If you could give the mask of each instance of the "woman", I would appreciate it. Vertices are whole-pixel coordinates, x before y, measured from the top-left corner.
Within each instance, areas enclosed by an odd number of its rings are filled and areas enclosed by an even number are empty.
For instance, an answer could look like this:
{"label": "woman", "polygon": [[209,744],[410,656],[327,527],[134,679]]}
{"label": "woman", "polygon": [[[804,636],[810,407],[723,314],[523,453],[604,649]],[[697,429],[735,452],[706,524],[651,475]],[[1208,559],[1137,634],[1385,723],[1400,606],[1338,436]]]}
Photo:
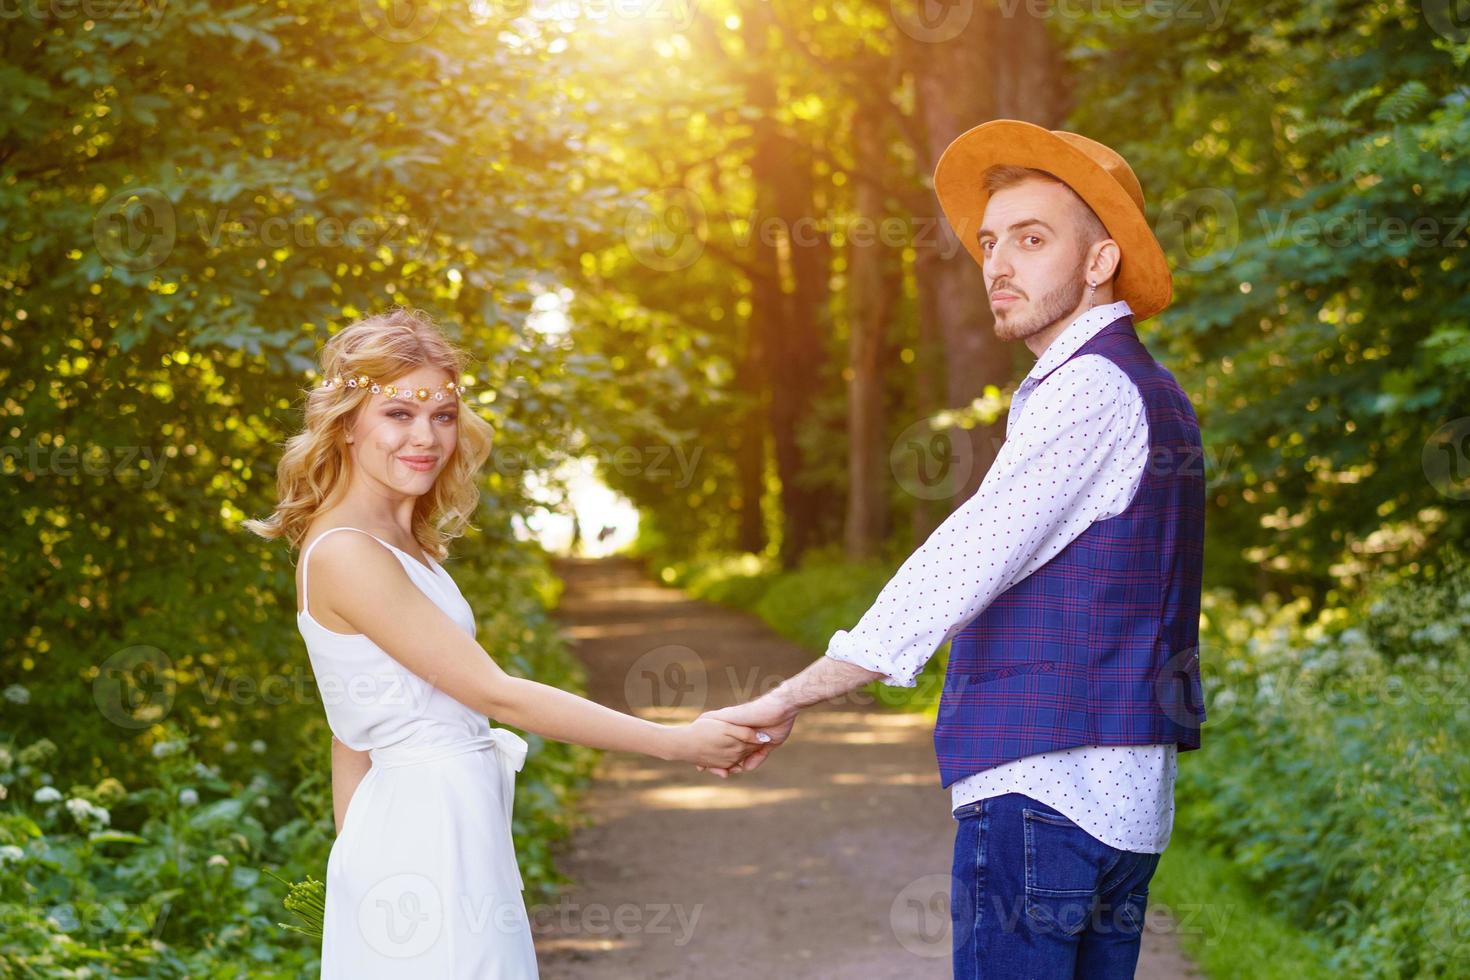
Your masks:
{"label": "woman", "polygon": [[331,338],[322,352],[323,383],[307,393],[304,431],[288,440],[278,473],[279,504],[269,519],[245,522],[251,531],[303,549],[298,567],[299,623],[332,733],[332,786],[338,835],[329,854],[322,959],[323,978],[531,978],[538,973],[510,832],[514,774],[523,764],[527,743],[508,730],[490,727],[486,717],[554,739],[725,769],[766,739],[752,729],[704,718],[682,726],[664,726],[607,708],[542,683],[507,675],[477,642],[475,617],[450,574],[438,563],[479,502],[476,474],[490,453],[491,427],[462,401],[463,357],[423,314],[400,309],[356,322]]}

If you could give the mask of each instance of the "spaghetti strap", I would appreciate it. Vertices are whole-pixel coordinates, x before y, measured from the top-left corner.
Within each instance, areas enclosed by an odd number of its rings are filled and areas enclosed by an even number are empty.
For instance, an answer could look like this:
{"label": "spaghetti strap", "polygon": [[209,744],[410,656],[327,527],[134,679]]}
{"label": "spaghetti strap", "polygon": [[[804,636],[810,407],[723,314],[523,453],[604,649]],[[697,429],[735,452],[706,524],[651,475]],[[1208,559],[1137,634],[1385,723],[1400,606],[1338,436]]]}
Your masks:
{"label": "spaghetti strap", "polygon": [[302,570],[302,612],[309,615],[309,570],[308,559],[312,550],[323,538],[336,531],[345,530],[358,531],[386,545],[381,539],[367,531],[358,528],[346,526],[337,526],[326,530],[316,537],[304,551],[301,558]]}

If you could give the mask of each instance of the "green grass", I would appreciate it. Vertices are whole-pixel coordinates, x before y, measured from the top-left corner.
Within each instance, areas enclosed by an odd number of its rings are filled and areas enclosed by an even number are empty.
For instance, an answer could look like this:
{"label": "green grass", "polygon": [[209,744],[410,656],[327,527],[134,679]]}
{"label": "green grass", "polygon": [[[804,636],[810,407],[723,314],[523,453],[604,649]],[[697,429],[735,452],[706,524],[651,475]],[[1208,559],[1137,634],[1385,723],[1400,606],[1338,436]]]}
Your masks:
{"label": "green grass", "polygon": [[[1167,907],[1173,915],[1172,927],[1184,952],[1206,976],[1218,980],[1326,980],[1340,975],[1326,966],[1330,954],[1323,939],[1285,923],[1271,906],[1228,859],[1190,839],[1187,812],[1182,808],[1176,812],[1175,830],[1150,887],[1150,902]],[[1155,928],[1158,921],[1150,917],[1149,928]]]}

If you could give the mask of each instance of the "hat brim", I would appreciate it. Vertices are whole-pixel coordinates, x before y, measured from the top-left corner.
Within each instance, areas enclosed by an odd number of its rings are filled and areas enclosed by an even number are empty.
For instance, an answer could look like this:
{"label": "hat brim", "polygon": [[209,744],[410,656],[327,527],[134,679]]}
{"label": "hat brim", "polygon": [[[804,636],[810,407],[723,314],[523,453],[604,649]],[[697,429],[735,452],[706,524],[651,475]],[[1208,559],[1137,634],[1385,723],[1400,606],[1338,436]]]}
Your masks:
{"label": "hat brim", "polygon": [[1017,120],[996,120],[974,127],[955,139],[940,157],[934,173],[934,190],[950,226],[976,263],[984,264],[977,236],[989,197],[981,177],[991,165],[1013,165],[1043,170],[1057,176],[1088,202],[1118,245],[1122,255],[1114,286],[1114,298],[1128,302],[1136,322],[1145,320],[1166,308],[1172,299],[1172,276],[1165,254],[1139,206],[1115,178],[1081,150],[1043,127]]}

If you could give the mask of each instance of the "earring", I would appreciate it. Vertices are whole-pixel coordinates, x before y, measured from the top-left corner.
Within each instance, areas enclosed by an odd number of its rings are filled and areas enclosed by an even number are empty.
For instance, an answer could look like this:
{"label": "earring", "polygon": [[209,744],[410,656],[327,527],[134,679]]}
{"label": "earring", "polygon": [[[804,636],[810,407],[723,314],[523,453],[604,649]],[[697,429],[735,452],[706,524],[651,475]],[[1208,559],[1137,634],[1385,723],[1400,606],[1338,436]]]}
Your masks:
{"label": "earring", "polygon": [[1088,295],[1089,303],[1089,309],[1094,306],[1093,294],[1095,293],[1096,283],[1089,281],[1088,283],[1089,291]]}

